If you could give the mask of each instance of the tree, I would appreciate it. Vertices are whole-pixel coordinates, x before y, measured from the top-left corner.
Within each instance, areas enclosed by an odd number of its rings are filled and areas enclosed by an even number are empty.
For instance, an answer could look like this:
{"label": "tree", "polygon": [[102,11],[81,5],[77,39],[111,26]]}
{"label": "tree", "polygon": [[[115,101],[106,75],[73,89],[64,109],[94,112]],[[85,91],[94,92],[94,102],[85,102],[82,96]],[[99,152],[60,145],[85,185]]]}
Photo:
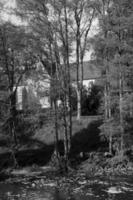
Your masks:
{"label": "tree", "polygon": [[[70,25],[71,21],[69,17],[70,14],[68,8],[70,3],[65,0],[59,2],[59,4],[52,1],[51,2],[52,7],[54,11],[54,13],[57,17],[57,20],[54,21],[53,27],[55,31],[55,36],[54,51],[55,57],[54,57],[57,67],[56,73],[58,74],[58,78],[61,85],[61,89],[63,94],[62,99],[63,110],[62,115],[63,113],[64,139],[65,161],[66,170],[67,170],[68,166],[68,155],[70,148],[71,144],[72,132],[72,115],[71,94],[71,82],[70,75],[70,55],[71,49],[70,40],[71,42],[70,34],[71,36],[70,29]],[[61,64],[60,55],[62,56],[62,60],[63,64]],[[69,113],[68,111],[69,108]],[[68,115],[69,117],[66,116]]]}
{"label": "tree", "polygon": [[100,63],[101,66],[103,66],[101,70],[103,74],[104,93],[104,124],[102,127],[102,132],[104,132],[109,138],[109,151],[112,155],[112,132],[111,128],[107,128],[111,120],[111,100],[110,93],[111,85],[110,81],[111,77],[110,68],[111,64],[109,59],[110,49],[108,46],[109,39],[108,22],[108,12],[112,1],[108,0],[109,1],[100,0],[94,2],[94,6],[97,12],[98,17],[99,21],[100,31],[95,37],[95,43],[94,47],[96,55],[97,62]]}
{"label": "tree", "polygon": [[[31,50],[32,40],[31,42],[30,36],[25,30],[23,27],[17,27],[10,23],[5,23],[0,26],[0,50],[1,58],[0,63],[1,69],[1,73],[5,78],[6,82],[6,86],[7,98],[5,102],[9,103],[8,104],[8,116],[6,119],[8,130],[11,140],[10,140],[13,152],[14,152],[14,148],[16,147],[18,142],[17,141],[16,126],[17,120],[16,99],[16,95],[17,89],[22,80],[25,73],[35,64],[35,60]],[[15,156],[14,159],[16,165],[16,161]]]}
{"label": "tree", "polygon": [[[108,8],[104,13],[100,19],[100,23],[102,32],[102,37],[99,38],[97,45],[99,44],[98,52],[97,56],[101,56],[101,61],[105,67],[105,77],[106,82],[105,87],[105,122],[101,129],[105,131],[105,135],[109,135],[109,150],[112,154],[113,143],[117,144],[118,153],[124,153],[125,146],[126,142],[125,133],[125,123],[126,125],[125,116],[125,110],[124,106],[125,102],[124,101],[126,93],[131,90],[128,89],[132,87],[126,84],[129,80],[129,77],[127,75],[131,69],[132,57],[131,59],[132,49],[132,41],[131,37],[132,27],[129,23],[132,18],[131,12],[133,7],[131,1],[122,0],[120,1],[109,1]],[[114,110],[114,105],[118,106]],[[128,7],[128,3],[130,3],[130,8]]]}
{"label": "tree", "polygon": [[[71,98],[70,75],[70,67],[69,63],[70,45],[69,47],[70,41],[69,30],[68,28],[70,19],[68,19],[68,9],[67,11],[68,2],[64,0],[58,2],[52,1],[48,1],[47,4],[43,1],[33,1],[19,2],[23,8],[22,13],[27,11],[30,16],[29,24],[33,31],[35,36],[38,43],[38,50],[37,48],[39,59],[46,69],[48,65],[45,63],[49,63],[50,69],[51,91],[55,90],[54,91],[54,95],[52,94],[53,103],[55,112],[55,138],[57,138],[58,132],[57,117],[58,109],[56,105],[57,103],[57,96],[59,96],[57,90],[61,92],[63,109],[62,115],[64,131],[64,138],[65,160],[67,166],[68,156],[68,152],[70,148],[70,143],[72,132],[72,121],[71,102]],[[54,14],[54,18],[49,14],[51,7]],[[69,106],[69,112],[67,111]],[[23,14],[24,18],[26,16]],[[58,141],[55,142],[58,143]],[[60,88],[59,86],[60,83]]]}
{"label": "tree", "polygon": [[[117,47],[116,51],[115,64],[117,65],[118,69],[118,76],[119,80],[118,84],[119,88],[119,113],[120,133],[120,150],[123,156],[124,152],[125,146],[125,139],[124,135],[125,131],[124,123],[125,119],[124,114],[124,101],[125,91],[124,93],[126,83],[127,69],[131,64],[129,60],[127,63],[127,59],[132,58],[129,56],[131,56],[133,49],[132,43],[130,43],[129,44],[129,39],[130,41],[131,42],[131,34],[132,28],[130,24],[128,22],[132,20],[132,16],[131,13],[133,10],[133,4],[131,1],[123,0],[119,2],[118,1],[114,1],[114,3],[112,7],[113,10],[110,11],[112,11],[111,22],[114,21],[113,29],[113,33],[114,33],[116,37]],[[129,2],[130,4],[130,9],[128,6]],[[116,17],[116,20],[114,20],[114,17]]]}
{"label": "tree", "polygon": [[76,44],[75,53],[76,57],[76,61],[77,85],[77,119],[80,120],[81,112],[81,100],[83,84],[84,74],[84,66],[83,68],[84,57],[86,53],[88,45],[88,36],[91,29],[92,23],[95,16],[95,8],[92,3],[91,1],[87,1],[85,0],[81,1],[81,0],[76,1],[74,0],[71,5],[71,11],[73,18],[73,23],[71,26],[74,36],[74,41],[72,41]]}

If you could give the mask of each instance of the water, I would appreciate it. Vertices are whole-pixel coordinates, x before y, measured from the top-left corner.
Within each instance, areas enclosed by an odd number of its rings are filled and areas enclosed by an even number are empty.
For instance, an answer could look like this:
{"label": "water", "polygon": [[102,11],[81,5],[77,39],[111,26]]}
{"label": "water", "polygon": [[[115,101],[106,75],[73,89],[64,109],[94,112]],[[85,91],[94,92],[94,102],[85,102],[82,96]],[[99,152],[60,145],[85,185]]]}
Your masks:
{"label": "water", "polygon": [[79,177],[75,177],[71,178],[61,178],[54,180],[48,180],[40,179],[32,181],[26,180],[25,179],[21,181],[15,182],[13,184],[12,180],[6,182],[0,183],[0,200],[69,200],[123,200],[133,200],[133,177],[124,177],[104,178],[106,177],[98,178],[91,178],[87,180],[83,177],[77,178]]}

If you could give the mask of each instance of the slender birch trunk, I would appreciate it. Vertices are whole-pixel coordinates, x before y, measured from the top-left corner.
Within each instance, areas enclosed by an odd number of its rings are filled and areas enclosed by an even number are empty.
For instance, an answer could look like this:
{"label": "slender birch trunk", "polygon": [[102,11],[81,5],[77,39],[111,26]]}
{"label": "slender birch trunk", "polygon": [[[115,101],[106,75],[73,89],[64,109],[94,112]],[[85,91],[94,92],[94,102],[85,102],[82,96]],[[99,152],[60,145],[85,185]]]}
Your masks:
{"label": "slender birch trunk", "polygon": [[123,115],[123,80],[122,75],[121,66],[119,66],[119,108],[120,122],[120,130],[121,134],[120,147],[121,153],[123,156],[124,152],[124,129],[123,124],[124,126],[123,122],[124,124]]}
{"label": "slender birch trunk", "polygon": [[66,4],[66,0],[65,1],[64,7],[65,23],[65,31],[66,47],[65,49],[66,53],[66,63],[67,71],[66,69],[67,73],[66,74],[68,82],[68,95],[67,93],[68,99],[68,105],[69,115],[68,119],[69,123],[68,122],[69,126],[68,141],[68,147],[69,151],[71,147],[72,133],[72,110],[71,95],[71,83],[70,70],[69,55],[69,44],[68,31],[69,33],[68,26],[68,20],[67,11]]}
{"label": "slender birch trunk", "polygon": [[79,52],[80,44],[79,33],[80,35],[79,30],[79,28],[77,28],[76,43],[76,59],[77,73],[77,120],[80,121],[81,117],[81,92],[80,88],[81,90],[80,83],[79,71],[80,67],[79,56],[80,56]]}
{"label": "slender birch trunk", "polygon": [[57,159],[59,160],[59,147],[58,149],[59,139],[58,126],[58,116],[57,103],[55,99],[54,104],[54,115],[55,113],[54,119],[55,123],[54,121],[55,125],[55,150]]}
{"label": "slender birch trunk", "polygon": [[11,144],[12,142],[11,147],[11,152],[13,160],[14,166],[15,167],[19,166],[18,165],[18,163],[15,156],[16,150],[16,148],[18,144],[16,132],[16,92],[13,91],[13,89],[11,89],[10,96],[10,112],[9,127],[10,135],[12,139]]}

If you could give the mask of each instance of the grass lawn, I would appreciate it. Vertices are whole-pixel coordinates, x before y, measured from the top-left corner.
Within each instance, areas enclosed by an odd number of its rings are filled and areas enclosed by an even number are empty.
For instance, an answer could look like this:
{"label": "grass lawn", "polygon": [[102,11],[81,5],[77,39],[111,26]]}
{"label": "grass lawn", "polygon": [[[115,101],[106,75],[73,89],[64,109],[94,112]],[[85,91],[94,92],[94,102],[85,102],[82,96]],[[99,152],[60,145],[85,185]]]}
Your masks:
{"label": "grass lawn", "polygon": [[[23,145],[16,154],[16,157],[20,166],[26,166],[34,164],[40,165],[44,165],[48,163],[54,150],[54,126],[52,123],[48,123],[39,130],[37,130],[35,134],[32,138],[28,138]],[[72,140],[71,155],[75,156],[79,154],[81,152],[87,152],[94,151],[101,147],[101,143],[99,135],[100,132],[99,127],[101,125],[102,121],[101,117],[97,116],[82,116],[80,122],[76,121],[76,117],[73,117],[73,127]],[[0,159],[2,164],[1,168],[8,166],[11,162],[11,155],[7,150],[7,148],[5,152],[3,152],[4,146],[4,142],[2,142],[2,136],[1,139],[0,149],[1,149],[0,155]],[[60,127],[60,148],[62,152],[63,142],[63,131]]]}
{"label": "grass lawn", "polygon": [[[101,116],[83,116],[82,115],[80,123],[79,121],[77,121],[76,117],[73,117],[73,126],[72,139],[72,143],[71,154],[74,155],[78,154],[81,152],[87,152],[94,151],[100,148],[103,144],[100,139],[99,133],[100,133],[99,125],[100,126],[102,122],[102,120]],[[33,138],[36,140],[40,141],[47,145],[55,144],[54,143],[54,136],[55,134],[53,125],[49,124],[49,125],[43,127],[41,130],[37,131]],[[59,147],[61,148],[61,152],[62,150],[64,133],[63,135],[63,130],[61,127],[59,131],[59,136],[60,142]]]}
{"label": "grass lawn", "polygon": [[[41,129],[36,131],[35,136],[34,134],[33,139],[40,141],[48,145],[52,143],[54,143],[54,137],[55,133],[54,128],[54,124],[50,124],[52,123],[44,125]],[[76,117],[74,116],[72,120],[73,122],[73,130],[72,135],[75,136],[75,135],[83,130],[88,129],[89,124],[94,123],[92,122],[100,121],[100,118],[102,117],[96,116],[82,116],[81,118],[81,122],[77,121]],[[59,129],[59,139],[62,140],[63,140],[64,135],[63,134],[63,130],[61,126]],[[59,125],[60,127],[60,124]]]}

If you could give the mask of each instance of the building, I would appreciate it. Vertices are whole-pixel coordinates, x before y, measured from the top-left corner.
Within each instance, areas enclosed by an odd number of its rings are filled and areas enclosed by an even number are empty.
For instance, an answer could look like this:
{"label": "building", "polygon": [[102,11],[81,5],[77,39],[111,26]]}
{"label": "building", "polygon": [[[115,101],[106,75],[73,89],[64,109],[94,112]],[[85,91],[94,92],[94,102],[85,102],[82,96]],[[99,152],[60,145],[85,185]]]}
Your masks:
{"label": "building", "polygon": [[[31,72],[27,79],[25,76],[22,81],[20,86],[18,86],[17,91],[16,97],[17,101],[17,105],[16,106],[18,110],[31,109],[36,107],[45,108],[49,108],[50,106],[50,97],[49,93],[50,85],[50,77],[48,73],[44,67],[42,69],[42,66],[40,64],[39,67],[37,67],[36,71]],[[40,72],[41,69],[41,74]]]}
{"label": "building", "polygon": [[[88,62],[84,62],[83,67],[83,86],[85,86],[87,88],[91,88],[93,84],[95,84],[100,78],[101,80],[101,68],[97,66],[97,64],[93,61],[86,61]],[[75,86],[76,88],[77,78],[77,74],[76,63],[72,63],[74,64],[71,64],[71,78],[73,86]],[[79,77],[81,81],[81,70],[79,70]]]}
{"label": "building", "polygon": [[[32,73],[31,76],[24,80],[23,81],[23,85],[19,86],[17,90],[17,109],[20,110],[36,107],[46,108],[50,108],[50,97],[49,93],[50,89],[50,76],[47,70],[45,69],[42,70],[42,67],[40,63],[38,68],[36,72]],[[101,77],[101,73],[100,69],[98,69],[95,63],[88,61],[89,62],[84,62],[83,75],[83,85],[87,88],[91,88],[93,84],[95,84],[97,80]],[[72,63],[74,64],[71,64],[71,78],[72,84],[75,88],[76,86],[77,81],[76,78],[76,63]],[[38,73],[41,69],[43,72],[42,74]],[[81,70],[79,73],[79,77],[81,77]]]}

